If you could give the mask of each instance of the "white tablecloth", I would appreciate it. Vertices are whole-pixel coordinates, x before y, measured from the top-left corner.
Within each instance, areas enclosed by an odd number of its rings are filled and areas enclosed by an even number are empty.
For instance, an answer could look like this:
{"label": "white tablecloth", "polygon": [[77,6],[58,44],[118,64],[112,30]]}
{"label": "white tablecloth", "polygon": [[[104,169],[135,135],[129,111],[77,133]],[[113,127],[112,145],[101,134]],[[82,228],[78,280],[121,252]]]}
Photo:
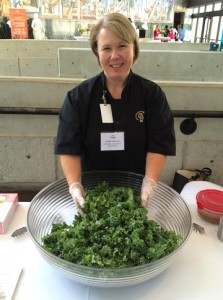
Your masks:
{"label": "white tablecloth", "polygon": [[[156,277],[144,283],[133,286],[121,288],[99,288],[86,286],[76,283],[65,277],[47,263],[37,251],[33,242],[27,233],[15,238],[11,237],[12,232],[16,229],[26,225],[26,219],[29,203],[20,202],[15,215],[6,234],[0,236],[0,254],[5,260],[13,262],[22,266],[23,270],[14,295],[14,300],[118,300],[146,300],[150,299],[155,300],[223,300],[223,283],[222,279],[223,263],[223,243],[217,239],[217,232],[218,226],[207,222],[201,219],[197,213],[195,198],[197,192],[202,189],[211,188],[203,185],[198,187],[195,183],[190,189],[187,184],[182,192],[182,195],[189,206],[191,210],[193,221],[201,225],[205,228],[205,234],[202,235],[193,231],[187,243],[171,266],[164,272]],[[222,187],[215,186],[219,189]]]}

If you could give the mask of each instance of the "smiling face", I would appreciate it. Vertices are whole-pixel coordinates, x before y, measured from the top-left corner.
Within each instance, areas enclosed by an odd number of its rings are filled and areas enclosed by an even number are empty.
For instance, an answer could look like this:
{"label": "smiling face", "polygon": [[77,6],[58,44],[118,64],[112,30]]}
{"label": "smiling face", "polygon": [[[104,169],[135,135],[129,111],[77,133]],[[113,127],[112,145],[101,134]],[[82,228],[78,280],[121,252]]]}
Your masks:
{"label": "smiling face", "polygon": [[115,82],[124,83],[129,74],[129,73],[134,61],[134,45],[127,42],[113,32],[106,28],[101,28],[98,34],[98,42],[97,40],[98,45],[97,49],[98,53],[98,59],[101,66],[104,71],[107,80],[111,82]]}

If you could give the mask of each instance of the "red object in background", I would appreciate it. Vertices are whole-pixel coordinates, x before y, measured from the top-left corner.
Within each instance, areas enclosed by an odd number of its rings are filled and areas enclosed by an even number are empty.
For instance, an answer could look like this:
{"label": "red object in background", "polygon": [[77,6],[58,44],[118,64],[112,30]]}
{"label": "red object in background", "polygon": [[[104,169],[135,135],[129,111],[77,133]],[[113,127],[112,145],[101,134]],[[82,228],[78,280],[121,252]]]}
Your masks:
{"label": "red object in background", "polygon": [[214,223],[218,223],[220,218],[223,214],[223,191],[211,189],[207,189],[201,191],[196,195],[197,207],[199,214],[206,220]]}
{"label": "red object in background", "polygon": [[223,191],[211,189],[207,189],[199,192],[196,197],[197,199],[197,203],[200,209],[205,208],[206,208],[213,211],[223,213]]}
{"label": "red object in background", "polygon": [[26,9],[9,8],[10,17],[11,31],[12,39],[28,39],[28,29],[27,22]]}

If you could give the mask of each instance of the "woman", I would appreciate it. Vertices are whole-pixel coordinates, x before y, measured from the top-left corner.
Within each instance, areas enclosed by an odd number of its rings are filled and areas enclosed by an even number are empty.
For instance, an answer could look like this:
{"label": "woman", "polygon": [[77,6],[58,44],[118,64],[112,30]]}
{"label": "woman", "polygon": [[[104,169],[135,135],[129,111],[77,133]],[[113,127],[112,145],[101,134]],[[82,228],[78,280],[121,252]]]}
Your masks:
{"label": "woman", "polygon": [[170,31],[167,24],[166,26],[165,24],[164,33],[164,37],[169,38],[165,40],[165,43],[166,41],[167,43],[170,38],[169,37]]}
{"label": "woman", "polygon": [[159,25],[156,25],[154,32],[154,39],[157,40],[158,39],[160,34],[160,30]]}
{"label": "woman", "polygon": [[171,26],[170,29],[169,36],[171,40],[175,40],[175,35],[173,26]]}
{"label": "woman", "polygon": [[103,71],[96,76],[83,82],[68,93],[60,113],[60,118],[55,151],[60,157],[61,165],[68,183],[70,192],[76,205],[82,206],[84,201],[84,192],[81,183],[81,171],[98,170],[117,170],[140,173],[144,175],[141,192],[142,206],[147,207],[154,187],[163,169],[166,159],[166,155],[175,155],[175,141],[173,117],[164,93],[158,85],[133,73],[131,69],[139,54],[139,45],[137,33],[128,18],[118,13],[114,13],[106,16],[95,25],[91,32],[90,39],[91,49],[96,56]]}

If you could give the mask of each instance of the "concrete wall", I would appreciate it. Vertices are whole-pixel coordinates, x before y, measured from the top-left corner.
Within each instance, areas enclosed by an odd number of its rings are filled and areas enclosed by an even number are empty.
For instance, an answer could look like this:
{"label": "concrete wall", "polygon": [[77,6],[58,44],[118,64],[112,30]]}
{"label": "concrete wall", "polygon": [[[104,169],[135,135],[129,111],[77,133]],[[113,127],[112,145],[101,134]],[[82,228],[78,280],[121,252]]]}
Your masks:
{"label": "concrete wall", "polygon": [[[7,114],[2,112],[11,108],[15,110],[26,109],[37,112],[42,109],[51,110],[60,108],[67,91],[81,82],[83,78],[91,76],[100,70],[94,57],[87,48],[86,42],[64,41],[0,41],[0,108],[1,112],[0,117],[0,189],[40,189],[56,179],[63,177],[58,161],[53,152],[58,121],[58,115],[46,115],[36,114],[30,115],[14,113]],[[221,53],[216,53],[205,51],[200,44],[175,44],[175,50],[171,48],[174,43],[142,43],[141,59],[134,68],[140,74],[157,82],[164,89],[171,107],[176,112],[219,112],[223,113],[223,100],[222,95],[223,87],[222,58]],[[196,118],[197,130],[191,135],[184,135],[180,130],[180,125],[184,118],[175,117],[175,126],[177,141],[177,155],[168,159],[165,170],[162,175],[161,180],[168,184],[172,184],[174,174],[177,169],[210,167],[213,171],[211,181],[223,185],[223,134],[223,118]],[[57,57],[59,48],[73,47],[86,49],[82,51],[76,50],[62,50],[62,57]],[[68,78],[58,78],[58,71],[64,71],[60,75]],[[70,69],[72,74],[67,74]]]}
{"label": "concrete wall", "polygon": [[[11,57],[57,57],[57,48],[89,48],[89,41],[81,40],[77,41],[65,40],[15,40],[0,40],[0,58]],[[192,43],[182,43],[174,42],[163,43],[153,42],[147,39],[140,39],[140,49],[153,50],[161,50],[193,51],[208,51],[209,46],[208,44]]]}
{"label": "concrete wall", "polygon": [[[211,81],[220,82],[223,80],[223,62],[222,64],[223,57],[221,52],[213,53],[215,52],[201,51],[179,51],[171,50],[173,51],[163,50],[141,50],[139,58],[133,67],[133,71],[147,78],[154,80],[185,81],[203,81],[207,82]],[[70,48],[59,48],[58,53],[58,57],[59,77],[89,78],[101,70],[97,62],[97,59],[89,48],[78,48],[74,49]]]}
{"label": "concrete wall", "polygon": [[[77,48],[89,48],[89,41],[77,41],[45,40],[41,41],[35,40],[0,40],[0,76],[30,76],[34,77],[38,76],[45,77],[57,77],[59,73],[63,77],[71,77],[77,75],[83,78],[91,76],[94,70],[99,70],[96,59],[89,49],[88,50],[88,57],[82,60],[83,51],[60,51],[61,55],[58,57],[58,49],[65,48],[73,49]],[[159,74],[163,75],[164,64],[168,63],[169,72],[173,62],[175,69],[176,58],[178,62],[178,67],[181,62],[179,58],[174,54],[170,56],[168,55],[174,48],[174,51],[198,51],[198,55],[203,52],[207,52],[208,48],[208,44],[174,43],[165,43],[147,42],[143,41],[139,43],[142,51],[135,70],[139,70],[141,74],[145,74],[151,78],[153,78],[153,71],[156,78],[165,80],[165,78],[159,78]],[[186,65],[189,72],[195,72],[197,67],[197,60],[195,61],[189,59]],[[149,63],[148,70],[143,71],[145,64],[145,57],[147,57],[146,64]],[[153,69],[154,55],[159,58]],[[149,55],[144,53],[145,50],[151,51]],[[184,58],[183,62],[185,65],[186,60]],[[168,80],[171,80],[171,76],[169,75]],[[156,51],[162,51],[157,54]],[[64,54],[66,59],[64,59],[63,53]],[[60,61],[58,65],[58,60]]]}

